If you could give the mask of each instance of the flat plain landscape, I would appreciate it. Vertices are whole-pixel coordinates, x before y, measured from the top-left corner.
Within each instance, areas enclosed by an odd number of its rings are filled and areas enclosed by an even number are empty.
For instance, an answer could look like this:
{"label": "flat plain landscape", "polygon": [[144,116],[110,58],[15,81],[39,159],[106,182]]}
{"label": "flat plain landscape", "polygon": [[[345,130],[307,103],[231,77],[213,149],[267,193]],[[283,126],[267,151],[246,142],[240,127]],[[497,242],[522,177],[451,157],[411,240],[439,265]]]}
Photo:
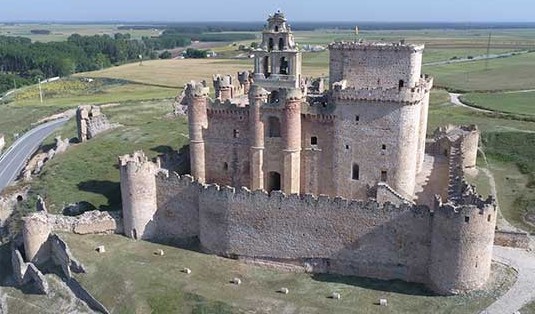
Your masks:
{"label": "flat plain landscape", "polygon": [[[78,278],[114,312],[166,312],[182,306],[196,313],[220,313],[249,312],[260,302],[265,308],[280,312],[289,311],[304,313],[332,311],[343,313],[358,307],[371,311],[379,311],[374,302],[385,295],[394,306],[385,309],[384,313],[407,313],[423,307],[434,313],[473,313],[481,311],[501,293],[511,280],[510,270],[497,267],[494,274],[499,277],[506,273],[501,282],[487,292],[479,292],[467,297],[446,298],[427,295],[419,286],[359,279],[315,278],[304,274],[282,273],[166,246],[164,259],[151,253],[160,246],[156,244],[134,242],[119,236],[108,237],[64,235],[75,253],[89,268],[89,274]],[[120,210],[119,173],[116,167],[117,156],[142,148],[151,157],[185,145],[188,139],[186,119],[171,117],[173,99],[190,80],[206,80],[211,87],[212,74],[235,74],[240,70],[252,70],[252,59],[234,58],[242,53],[236,50],[240,44],[249,45],[249,41],[232,43],[216,48],[226,58],[153,60],[114,66],[98,71],[79,73],[44,87],[44,102],[40,104],[37,86],[24,87],[5,98],[0,106],[0,133],[4,133],[9,144],[16,134],[29,129],[33,123],[46,116],[83,104],[118,104],[102,110],[111,120],[121,125],[85,144],[77,144],[47,164],[40,175],[28,184],[32,191],[25,207],[32,208],[37,194],[44,196],[51,212],[59,212],[68,203],[84,201],[102,210]],[[296,41],[302,45],[326,45],[334,40],[366,39],[425,43],[424,63],[445,62],[437,65],[424,65],[424,72],[435,76],[435,88],[432,93],[428,131],[429,137],[437,126],[448,124],[477,124],[482,132],[481,153],[478,159],[478,167],[488,169],[494,178],[489,178],[481,172],[474,179],[481,187],[480,192],[489,192],[489,180],[495,180],[502,215],[516,227],[535,233],[535,92],[526,90],[535,89],[535,51],[535,29],[506,29],[492,30],[491,47],[487,52],[489,30],[472,30],[422,30],[364,31],[357,37],[352,31],[296,31]],[[63,40],[68,33],[96,34],[116,31],[112,25],[50,26],[52,35],[33,35],[32,40]],[[306,77],[328,76],[328,52],[304,52],[303,72]],[[43,143],[45,147],[51,144],[55,135],[71,138],[76,137],[75,122],[71,121]],[[451,104],[448,91],[460,92],[466,104],[492,111],[484,112]],[[42,27],[33,25],[15,28],[2,28],[1,33],[26,35],[30,29]],[[102,243],[111,248],[105,258],[95,257],[92,248]],[[238,290],[227,282],[235,275],[243,276],[246,284]],[[179,269],[191,265],[198,265],[191,278],[185,278]],[[506,57],[474,61],[473,57],[516,52]],[[325,297],[335,290],[342,291],[344,298],[338,303]],[[284,284],[293,292],[287,297],[274,292]],[[397,287],[398,291],[386,291],[387,286]],[[106,287],[100,283],[114,277]],[[465,58],[464,62],[446,63]],[[93,78],[91,84],[82,79]]]}

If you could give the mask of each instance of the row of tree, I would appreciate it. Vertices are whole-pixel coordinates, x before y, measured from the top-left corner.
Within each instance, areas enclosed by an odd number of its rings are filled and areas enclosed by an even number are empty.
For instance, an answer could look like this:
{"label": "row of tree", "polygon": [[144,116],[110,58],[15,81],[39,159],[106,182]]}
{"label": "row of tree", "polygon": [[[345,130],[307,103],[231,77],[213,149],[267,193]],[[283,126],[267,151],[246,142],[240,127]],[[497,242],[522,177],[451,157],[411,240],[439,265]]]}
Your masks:
{"label": "row of tree", "polygon": [[[187,46],[191,44],[192,40],[213,41],[232,41],[251,38],[252,34],[204,33],[205,29],[201,28],[195,28],[181,29],[168,29],[157,37],[144,37],[140,40],[132,39],[130,35],[118,33],[113,36],[105,35],[84,36],[77,34],[71,35],[66,41],[45,43],[37,42],[31,42],[30,38],[0,36],[0,94],[12,88],[34,83],[39,79],[61,76],[67,76],[77,72],[93,71],[139,59],[140,55],[144,59],[154,59],[158,57],[157,51]],[[196,50],[189,50],[186,57],[197,58],[206,57],[206,51]],[[169,53],[164,53],[160,57],[169,58]]]}

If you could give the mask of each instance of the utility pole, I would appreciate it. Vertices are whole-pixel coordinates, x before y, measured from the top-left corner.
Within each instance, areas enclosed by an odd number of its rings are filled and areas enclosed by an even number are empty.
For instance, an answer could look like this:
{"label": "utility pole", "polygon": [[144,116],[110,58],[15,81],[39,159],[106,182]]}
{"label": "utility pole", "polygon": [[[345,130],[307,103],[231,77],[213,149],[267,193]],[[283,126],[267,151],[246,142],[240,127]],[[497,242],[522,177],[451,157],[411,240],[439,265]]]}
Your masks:
{"label": "utility pole", "polygon": [[43,96],[42,92],[41,81],[39,77],[38,80],[39,93],[40,97],[40,102],[43,103]]}
{"label": "utility pole", "polygon": [[485,64],[485,71],[489,70],[488,69],[488,67],[490,56],[490,52],[491,40],[492,32],[489,32],[488,42],[487,46],[487,50]]}

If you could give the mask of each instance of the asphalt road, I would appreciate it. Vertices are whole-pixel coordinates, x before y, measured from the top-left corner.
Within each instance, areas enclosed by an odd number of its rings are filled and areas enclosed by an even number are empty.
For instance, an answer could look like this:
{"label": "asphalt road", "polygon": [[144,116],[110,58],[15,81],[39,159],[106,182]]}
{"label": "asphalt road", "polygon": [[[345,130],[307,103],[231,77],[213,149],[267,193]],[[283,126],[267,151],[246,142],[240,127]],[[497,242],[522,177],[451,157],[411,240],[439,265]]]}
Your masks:
{"label": "asphalt road", "polygon": [[32,129],[24,134],[13,143],[0,158],[0,192],[6,187],[14,181],[22,170],[27,160],[33,155],[45,138],[49,136],[55,130],[66,123],[69,118],[67,117],[42,124]]}

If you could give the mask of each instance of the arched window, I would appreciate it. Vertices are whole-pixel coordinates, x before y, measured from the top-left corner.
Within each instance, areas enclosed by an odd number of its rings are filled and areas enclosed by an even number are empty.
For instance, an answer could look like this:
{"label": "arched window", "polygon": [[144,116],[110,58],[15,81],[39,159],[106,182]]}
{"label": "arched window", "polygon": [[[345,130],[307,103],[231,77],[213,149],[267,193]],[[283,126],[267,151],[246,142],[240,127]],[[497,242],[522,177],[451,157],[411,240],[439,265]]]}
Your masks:
{"label": "arched window", "polygon": [[277,32],[279,31],[279,27],[277,26],[276,25],[274,29],[276,33]]}
{"label": "arched window", "polygon": [[280,51],[281,49],[281,52],[284,48],[284,42],[283,38],[280,38],[279,40],[278,47]]}
{"label": "arched window", "polygon": [[359,180],[360,175],[359,170],[359,165],[357,164],[353,164],[352,171],[352,179],[355,180]]}
{"label": "arched window", "polygon": [[269,96],[269,102],[271,103],[275,103],[279,102],[279,92],[275,90],[274,92],[273,90]]}
{"label": "arched window", "polygon": [[317,145],[318,143],[318,138],[316,136],[312,136],[311,139],[311,145]]}
{"label": "arched window", "polygon": [[280,70],[279,74],[287,75],[288,73],[288,62],[285,57],[281,57],[280,62]]}
{"label": "arched window", "polygon": [[281,127],[279,118],[271,116],[271,117],[268,118],[268,128],[267,133],[268,131],[268,137],[272,138],[281,136]]}
{"label": "arched window", "polygon": [[273,38],[269,38],[268,45],[268,51],[272,51],[274,46],[274,42]]}

